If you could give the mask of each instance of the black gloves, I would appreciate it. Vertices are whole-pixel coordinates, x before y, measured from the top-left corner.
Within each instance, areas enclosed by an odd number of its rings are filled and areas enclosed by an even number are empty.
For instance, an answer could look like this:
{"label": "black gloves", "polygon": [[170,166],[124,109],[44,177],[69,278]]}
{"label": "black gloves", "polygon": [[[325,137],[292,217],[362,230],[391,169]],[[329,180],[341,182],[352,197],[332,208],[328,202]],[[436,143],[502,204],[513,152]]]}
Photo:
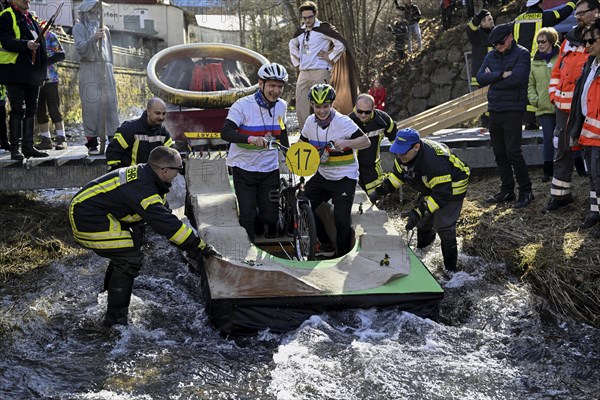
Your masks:
{"label": "black gloves", "polygon": [[204,240],[197,238],[192,244],[188,246],[184,249],[188,254],[192,258],[201,262],[206,259],[212,256],[216,256],[221,257],[222,255],[212,246],[207,244]]}
{"label": "black gloves", "polygon": [[401,213],[401,217],[405,217],[408,218],[407,225],[406,223],[405,228],[408,232],[409,231],[415,228],[422,215],[418,209],[414,209],[407,212],[405,212]]}

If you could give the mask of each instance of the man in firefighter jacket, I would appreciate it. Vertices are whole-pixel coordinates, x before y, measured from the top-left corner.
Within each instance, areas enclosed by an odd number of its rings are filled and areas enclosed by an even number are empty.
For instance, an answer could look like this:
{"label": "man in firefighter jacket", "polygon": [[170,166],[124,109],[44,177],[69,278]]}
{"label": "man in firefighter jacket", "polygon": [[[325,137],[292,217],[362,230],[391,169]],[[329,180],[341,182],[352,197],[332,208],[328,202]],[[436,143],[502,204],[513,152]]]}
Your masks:
{"label": "man in firefighter jacket", "polygon": [[141,239],[136,233],[135,227],[145,221],[158,233],[167,237],[171,243],[186,251],[192,257],[201,261],[206,257],[220,255],[212,246],[208,245],[194,233],[192,229],[178,219],[166,205],[166,196],[172,181],[183,169],[181,156],[175,149],[162,146],[154,149],[151,153],[147,164],[134,165],[110,172],[92,181],[82,188],[72,199],[69,211],[69,217],[74,239],[83,246],[110,260],[104,280],[104,290],[108,290],[107,311],[103,325],[127,324],[128,311],[134,280],[138,275],[142,265]]}
{"label": "man in firefighter jacket", "polygon": [[397,154],[393,171],[380,187],[375,190],[369,197],[373,203],[383,196],[394,191],[404,183],[421,193],[416,208],[402,215],[408,217],[406,229],[411,230],[417,227],[417,248],[423,248],[429,245],[434,241],[436,232],[440,237],[445,270],[456,271],[457,257],[456,222],[460,214],[468,186],[470,171],[469,167],[461,160],[444,144],[421,138],[416,130],[411,128],[399,130],[389,152]]}
{"label": "man in firefighter jacket", "polygon": [[[567,133],[571,140],[571,144],[579,143],[585,147],[585,160],[589,170],[590,184],[590,211],[584,223],[586,229],[600,223],[600,213],[598,195],[600,191],[600,88],[600,19],[596,19],[591,25],[584,30],[583,40],[589,53],[589,57],[584,67],[581,77],[577,80],[570,114],[567,126]],[[600,230],[596,230],[594,236],[600,239]]]}
{"label": "man in firefighter jacket", "polygon": [[371,143],[369,147],[358,151],[357,155],[359,166],[359,185],[369,194],[382,184],[386,176],[383,172],[381,165],[380,154],[380,148],[381,142],[386,136],[392,143],[396,137],[397,129],[396,124],[390,116],[385,112],[375,108],[375,100],[371,95],[367,94],[358,94],[356,105],[353,112],[348,115],[368,137]]}
{"label": "man in firefighter jacket", "polygon": [[[11,106],[9,126],[9,132],[11,148],[11,159],[19,161],[27,157],[47,157],[48,153],[40,152],[34,148],[34,118],[36,114],[39,88],[46,78],[47,70],[47,58],[44,39],[36,43],[36,38],[41,34],[42,30],[36,19],[28,12],[29,6],[29,0],[13,0],[10,6],[0,12],[0,83],[6,86],[9,101]],[[22,143],[22,152],[19,150]]]}
{"label": "man in firefighter jacket", "polygon": [[573,169],[574,163],[580,173],[585,173],[579,150],[574,150],[570,143],[566,128],[567,122],[571,109],[576,81],[581,75],[582,70],[588,58],[588,54],[583,39],[583,32],[584,28],[594,22],[599,15],[599,5],[598,0],[579,0],[575,13],[577,24],[571,31],[567,33],[561,46],[557,61],[552,70],[549,90],[550,100],[556,107],[556,126],[554,139],[556,150],[556,154],[553,165],[553,175],[550,192],[551,197],[546,206],[542,209],[542,213],[546,213],[556,211],[568,205],[574,201],[571,190]]}
{"label": "man in firefighter jacket", "polygon": [[169,133],[163,125],[167,112],[166,105],[160,98],[152,98],[147,102],[147,106],[141,117],[135,120],[124,122],[118,129],[115,135],[107,147],[106,154],[107,165],[111,170],[126,166],[134,165],[147,162],[150,152],[155,148],[159,146],[171,147],[173,142]]}

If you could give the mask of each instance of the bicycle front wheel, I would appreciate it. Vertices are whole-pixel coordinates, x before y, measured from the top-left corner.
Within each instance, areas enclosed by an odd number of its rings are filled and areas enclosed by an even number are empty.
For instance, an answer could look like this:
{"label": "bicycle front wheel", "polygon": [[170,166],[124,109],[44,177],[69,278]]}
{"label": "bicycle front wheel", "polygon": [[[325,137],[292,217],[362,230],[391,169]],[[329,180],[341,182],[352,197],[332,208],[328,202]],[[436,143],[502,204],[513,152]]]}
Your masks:
{"label": "bicycle front wheel", "polygon": [[311,207],[307,204],[301,204],[299,208],[297,219],[297,229],[294,230],[294,245],[296,258],[300,261],[315,260],[316,243],[317,239],[315,218]]}

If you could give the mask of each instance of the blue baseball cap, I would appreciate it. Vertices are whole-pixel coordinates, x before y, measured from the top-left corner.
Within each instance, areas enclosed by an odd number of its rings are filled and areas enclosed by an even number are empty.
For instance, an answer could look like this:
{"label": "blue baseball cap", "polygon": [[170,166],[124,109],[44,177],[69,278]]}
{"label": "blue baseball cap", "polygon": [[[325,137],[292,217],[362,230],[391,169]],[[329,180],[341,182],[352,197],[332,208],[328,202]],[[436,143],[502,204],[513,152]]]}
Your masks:
{"label": "blue baseball cap", "polygon": [[398,131],[395,139],[389,150],[389,152],[402,155],[407,153],[414,145],[420,142],[420,137],[418,131],[412,128],[405,128]]}

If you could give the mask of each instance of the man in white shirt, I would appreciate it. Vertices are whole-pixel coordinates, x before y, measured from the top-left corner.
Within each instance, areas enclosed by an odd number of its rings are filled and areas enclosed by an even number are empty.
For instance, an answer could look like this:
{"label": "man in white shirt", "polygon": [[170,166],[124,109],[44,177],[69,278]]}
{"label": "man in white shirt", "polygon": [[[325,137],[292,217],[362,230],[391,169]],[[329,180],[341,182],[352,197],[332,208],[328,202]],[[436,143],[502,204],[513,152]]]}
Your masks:
{"label": "man in white shirt", "polygon": [[311,1],[307,1],[300,6],[299,10],[304,24],[296,31],[289,43],[289,47],[292,64],[297,68],[298,76],[296,91],[296,111],[298,118],[300,132],[311,111],[308,96],[309,90],[313,85],[321,83],[332,83],[332,71],[335,63],[342,62],[348,65],[349,80],[351,88],[352,102],[349,110],[339,110],[343,112],[349,113],[357,95],[354,62],[350,53],[348,59],[340,60],[348,48],[347,42],[331,24],[317,20],[317,5]]}

